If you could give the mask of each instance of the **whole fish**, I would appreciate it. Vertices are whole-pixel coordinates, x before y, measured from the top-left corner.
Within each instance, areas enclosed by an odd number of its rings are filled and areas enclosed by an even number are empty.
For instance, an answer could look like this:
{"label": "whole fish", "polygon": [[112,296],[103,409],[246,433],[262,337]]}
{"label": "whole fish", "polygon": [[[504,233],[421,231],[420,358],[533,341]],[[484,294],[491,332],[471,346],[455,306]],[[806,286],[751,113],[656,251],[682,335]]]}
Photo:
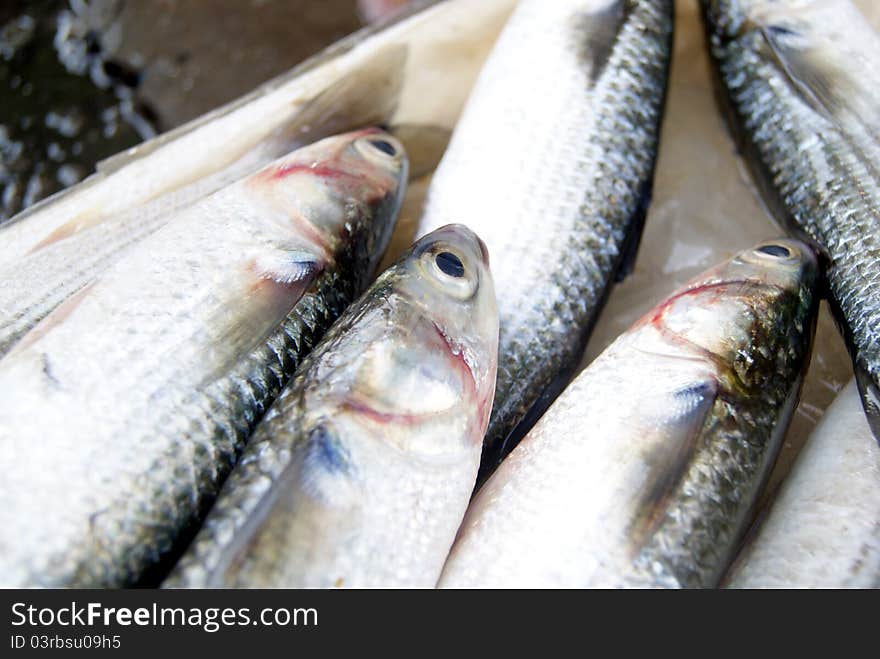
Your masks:
{"label": "whole fish", "polygon": [[880,449],[865,419],[855,382],[851,382],[835,399],[808,440],[764,521],[754,532],[754,537],[741,553],[729,577],[728,586],[739,588],[880,588]]}
{"label": "whole fish", "polygon": [[267,414],[193,544],[166,586],[338,587],[434,587],[473,490],[494,389],[498,331],[495,297],[484,245],[466,227],[451,224],[421,239],[336,322]]}
{"label": "whole fish", "polygon": [[119,259],[125,250],[176,217],[179,210],[302,145],[325,136],[377,124],[388,125],[415,158],[415,175],[434,168],[483,59],[513,5],[513,0],[452,0],[411,10],[392,23],[360,31],[233,103],[102,163],[94,176],[14,217],[0,229],[0,355],[8,351],[23,334],[70,295],[83,288]]}
{"label": "whole fish", "polygon": [[876,436],[880,438],[880,310],[875,287],[880,278],[880,38],[848,0],[701,0],[710,45],[730,123],[745,152],[754,177],[775,216],[796,235],[813,239],[830,258],[828,277],[833,305],[850,349],[869,422]]}
{"label": "whole fish", "polygon": [[389,239],[406,180],[407,164],[402,146],[388,134],[371,129],[319,141],[200,201],[131,251],[93,284],[69,299],[26,335],[0,363],[0,581],[5,586],[123,586],[148,579],[168,561],[210,504],[256,422],[306,354],[350,301],[363,290]]}
{"label": "whole fish", "polygon": [[467,224],[484,239],[492,256],[500,319],[500,357],[495,401],[486,440],[481,474],[487,474],[555,397],[575,370],[612,281],[633,263],[650,194],[670,55],[673,13],[671,0],[524,0],[519,3],[485,65],[432,182],[419,232],[426,232],[452,219]]}
{"label": "whole fish", "polygon": [[785,433],[808,362],[816,311],[817,261],[807,246],[795,241],[777,240],[760,245],[701,275],[658,305],[604,351],[563,393],[473,499],[440,581],[446,587],[702,587],[715,585],[728,564]]}

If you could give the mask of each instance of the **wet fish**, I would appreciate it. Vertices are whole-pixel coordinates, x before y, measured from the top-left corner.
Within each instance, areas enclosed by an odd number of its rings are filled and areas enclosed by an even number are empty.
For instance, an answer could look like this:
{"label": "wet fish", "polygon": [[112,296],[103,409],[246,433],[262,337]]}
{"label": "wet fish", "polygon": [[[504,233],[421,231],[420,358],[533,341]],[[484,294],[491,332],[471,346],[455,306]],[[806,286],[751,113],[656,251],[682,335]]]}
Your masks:
{"label": "wet fish", "polygon": [[445,587],[702,587],[715,585],[726,568],[785,433],[808,362],[816,312],[817,261],[807,246],[789,239],[764,243],[701,275],[654,308],[603,352],[563,393],[482,488],[472,502],[439,583]]}
{"label": "wet fish", "polygon": [[874,290],[880,277],[880,99],[880,39],[850,2],[821,0],[701,0],[709,42],[719,78],[722,102],[762,193],[777,218],[795,234],[816,241],[831,259],[828,274],[831,296],[851,352],[866,411],[875,436],[880,437],[880,311]]}
{"label": "wet fish", "polygon": [[7,586],[120,586],[147,580],[169,560],[210,504],[256,422],[298,364],[347,304],[363,289],[389,240],[408,171],[403,148],[393,137],[374,129],[319,141],[200,201],[131,251],[95,283],[69,299],[30,331],[0,363],[0,520],[0,583]]}
{"label": "wet fish", "polygon": [[84,287],[120,258],[124,251],[175,217],[179,210],[302,145],[325,136],[372,125],[385,124],[406,144],[415,175],[433,169],[486,53],[513,5],[513,0],[453,0],[407,12],[394,22],[356,33],[243,98],[100,164],[95,176],[21,213],[0,228],[0,356],[7,351],[25,332],[68,297]]}
{"label": "wet fish", "polygon": [[517,7],[485,65],[431,184],[419,232],[426,232],[452,219],[467,224],[484,239],[492,256],[501,327],[498,380],[481,473],[486,475],[555,397],[573,373],[613,279],[624,274],[634,258],[650,194],[671,47],[673,2],[649,0],[561,0],[552,3],[523,0]]}
{"label": "wet fish", "polygon": [[485,248],[472,231],[452,224],[423,237],[344,314],[308,358],[260,426],[197,538],[166,586],[334,587],[433,587],[437,580],[473,489],[494,389],[498,331],[495,297]]}
{"label": "wet fish", "polygon": [[739,588],[880,588],[880,450],[866,421],[855,382],[851,382],[836,398],[808,440],[763,523],[755,531],[754,539],[745,547],[729,577],[729,586]]}

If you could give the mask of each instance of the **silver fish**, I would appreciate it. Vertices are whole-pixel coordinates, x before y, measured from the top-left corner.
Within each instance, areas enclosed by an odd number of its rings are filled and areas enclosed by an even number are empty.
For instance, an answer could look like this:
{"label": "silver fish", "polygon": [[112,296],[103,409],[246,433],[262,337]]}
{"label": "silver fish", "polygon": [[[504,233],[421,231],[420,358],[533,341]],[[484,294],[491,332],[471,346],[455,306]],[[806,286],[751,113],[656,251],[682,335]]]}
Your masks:
{"label": "silver fish", "polygon": [[755,531],[753,538],[741,553],[727,581],[731,588],[880,588],[880,449],[865,419],[856,385],[852,381],[837,397],[809,438],[765,519]]}
{"label": "silver fish", "polygon": [[445,587],[695,587],[715,585],[729,562],[781,443],[807,366],[816,313],[817,261],[807,246],[795,241],[779,240],[760,245],[699,276],[657,306],[620,337],[574,380],[478,493],[471,504],[439,583]]}
{"label": "silver fish", "polygon": [[485,248],[476,236],[463,226],[451,225],[422,238],[343,315],[309,357],[259,427],[195,541],[166,586],[335,587],[432,587],[436,583],[473,489],[494,390],[497,356],[498,325],[494,291]]}
{"label": "silver fish", "polygon": [[154,577],[210,505],[256,422],[306,354],[343,309],[364,288],[388,241],[406,181],[407,165],[402,145],[385,133],[371,130],[329,138],[305,147],[188,208],[183,215],[142,242],[94,283],[69,299],[26,335],[0,362],[0,581],[5,586],[121,586]]}
{"label": "silver fish", "polygon": [[880,38],[848,0],[701,0],[708,37],[730,123],[745,152],[754,177],[775,216],[796,235],[814,240],[829,257],[828,277],[833,305],[851,352],[866,411],[875,436],[880,436],[880,309],[875,292],[880,276]]}
{"label": "silver fish", "polygon": [[453,0],[408,12],[390,24],[362,30],[233,103],[102,163],[94,176],[16,216],[0,228],[0,348],[1,356],[32,326],[73,293],[83,288],[119,259],[125,250],[173,219],[183,208],[296,148],[324,136],[373,125],[384,124],[405,143],[416,175],[434,168],[485,55],[513,5],[513,0]]}
{"label": "silver fish", "polygon": [[419,229],[421,234],[453,219],[468,225],[484,239],[492,256],[501,327],[498,380],[481,473],[487,474],[555,397],[573,373],[614,277],[622,276],[634,258],[650,193],[671,47],[673,2],[652,0],[523,0],[517,7],[485,65],[432,182]]}

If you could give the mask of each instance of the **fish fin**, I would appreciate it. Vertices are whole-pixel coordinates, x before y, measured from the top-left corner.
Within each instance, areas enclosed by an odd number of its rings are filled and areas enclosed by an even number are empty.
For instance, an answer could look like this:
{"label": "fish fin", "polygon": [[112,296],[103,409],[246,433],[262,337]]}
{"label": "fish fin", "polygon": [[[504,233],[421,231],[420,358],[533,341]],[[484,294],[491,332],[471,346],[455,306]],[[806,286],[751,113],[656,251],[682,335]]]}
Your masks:
{"label": "fish fin", "polygon": [[652,195],[652,183],[649,179],[643,185],[633,214],[628,232],[625,237],[614,278],[616,283],[620,283],[634,271],[643,232]]}
{"label": "fish fin", "polygon": [[67,239],[93,226],[101,221],[103,217],[100,213],[94,212],[84,212],[75,216],[57,227],[36,243],[28,250],[26,257],[49,246]]}
{"label": "fish fin", "polygon": [[[835,42],[826,47],[822,42],[805,47],[797,41],[799,34],[793,29],[778,26],[762,27],[762,33],[774,57],[795,93],[820,116],[835,127],[846,144],[859,158],[867,173],[875,184],[880,183],[880,169],[877,164],[880,153],[880,116],[876,111],[880,98],[874,85],[860,83],[848,68],[840,66],[828,48],[837,47]],[[842,157],[841,164],[849,170],[852,177],[858,179],[859,175],[845,164],[846,158],[844,154],[838,154],[832,157]]]}
{"label": "fish fin", "polygon": [[55,327],[65,321],[84,299],[95,283],[93,282],[87,284],[70,295],[21,337],[12,347],[6,355],[6,358],[25,350],[30,346],[38,341]]}
{"label": "fish fin", "polygon": [[628,20],[634,8],[633,3],[626,0],[617,0],[596,11],[592,11],[579,14],[575,17],[573,28],[576,34],[576,42],[581,45],[577,55],[582,62],[589,65],[590,71],[590,82],[594,85],[602,75],[612,54],[623,26]]}
{"label": "fish fin", "polygon": [[295,248],[284,249],[282,248],[266,254],[254,261],[254,270],[261,279],[268,280],[279,284],[288,285],[299,282],[310,281],[321,268],[318,260],[313,253]]}
{"label": "fish fin", "polygon": [[344,76],[311,99],[297,114],[294,120],[283,130],[295,146],[313,142],[324,137],[360,128],[387,123],[397,108],[403,84],[408,48],[401,43],[385,47],[372,56],[369,61]]}
{"label": "fish fin", "polygon": [[875,439],[880,443],[880,389],[868,371],[856,361],[855,368],[855,374],[864,410],[870,427]]}
{"label": "fish fin", "polygon": [[874,86],[863,84],[853,75],[853,71],[840,65],[828,49],[837,47],[838,43],[811,42],[807,44],[795,25],[772,24],[758,26],[773,57],[792,88],[802,101],[838,128],[863,152],[862,142],[867,138],[880,147],[880,116],[875,110],[880,99]]}
{"label": "fish fin", "polygon": [[[234,582],[266,532],[271,533],[273,518],[281,518],[295,523],[294,510],[306,508],[316,508],[322,529],[331,529],[337,522],[337,515],[346,516],[351,507],[361,499],[362,495],[352,477],[356,472],[350,453],[328,420],[320,419],[312,429],[300,428],[305,438],[296,440],[290,447],[284,465],[271,484],[252,506],[249,501],[245,515],[235,517],[235,527],[227,544],[222,547],[206,578],[206,587],[222,587]],[[240,488],[253,483],[253,472],[233,471],[230,485]]]}
{"label": "fish fin", "polygon": [[221,328],[212,339],[212,345],[216,346],[217,353],[212,357],[213,367],[202,383],[205,385],[226,374],[242,359],[246,357],[263,344],[288,316],[315,280],[323,268],[323,262],[313,254],[302,250],[280,248],[273,252],[262,256],[250,264],[251,283],[234,309],[222,308],[216,312],[217,319],[208,322],[208,327]]}
{"label": "fish fin", "polygon": [[718,394],[718,383],[711,379],[706,379],[678,389],[665,396],[658,406],[664,419],[655,425],[659,429],[655,441],[645,442],[646,450],[644,457],[648,472],[641,491],[637,496],[629,535],[633,540],[633,547],[637,551],[653,533],[665,515],[667,502],[684,475],[710,412],[713,408]]}
{"label": "fish fin", "polygon": [[430,173],[436,169],[445,151],[451,136],[451,130],[442,126],[422,124],[403,124],[390,127],[391,133],[401,141],[405,148],[409,162],[409,179],[415,179]]}
{"label": "fish fin", "polygon": [[356,501],[356,490],[352,481],[355,477],[357,469],[349,450],[333,427],[326,420],[309,430],[307,442],[303,448],[303,465],[298,485],[302,493],[312,502],[322,507],[344,509]]}
{"label": "fish fin", "polygon": [[[813,109],[832,121],[841,106],[841,97],[836,88],[847,75],[821,56],[821,52],[816,48],[806,48],[796,42],[799,36],[795,29],[780,25],[761,25],[759,29],[775,60],[797,94]],[[851,92],[857,92],[857,86],[853,85]]]}

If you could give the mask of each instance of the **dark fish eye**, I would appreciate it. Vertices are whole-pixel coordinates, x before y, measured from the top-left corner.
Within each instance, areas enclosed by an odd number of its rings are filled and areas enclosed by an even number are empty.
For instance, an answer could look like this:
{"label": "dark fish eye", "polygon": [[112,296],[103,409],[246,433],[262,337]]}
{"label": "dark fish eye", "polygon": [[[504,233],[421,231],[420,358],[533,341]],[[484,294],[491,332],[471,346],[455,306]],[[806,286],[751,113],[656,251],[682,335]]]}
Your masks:
{"label": "dark fish eye", "polygon": [[757,248],[758,252],[776,257],[782,258],[791,257],[791,252],[787,247],[776,244],[767,244]]}
{"label": "dark fish eye", "polygon": [[438,268],[447,275],[452,277],[459,278],[464,276],[465,269],[461,260],[455,255],[449,252],[440,252],[435,257],[435,262]]}
{"label": "dark fish eye", "polygon": [[395,156],[397,152],[394,146],[389,142],[385,140],[379,139],[375,139],[373,140],[369,140],[369,143],[375,148],[390,156]]}

